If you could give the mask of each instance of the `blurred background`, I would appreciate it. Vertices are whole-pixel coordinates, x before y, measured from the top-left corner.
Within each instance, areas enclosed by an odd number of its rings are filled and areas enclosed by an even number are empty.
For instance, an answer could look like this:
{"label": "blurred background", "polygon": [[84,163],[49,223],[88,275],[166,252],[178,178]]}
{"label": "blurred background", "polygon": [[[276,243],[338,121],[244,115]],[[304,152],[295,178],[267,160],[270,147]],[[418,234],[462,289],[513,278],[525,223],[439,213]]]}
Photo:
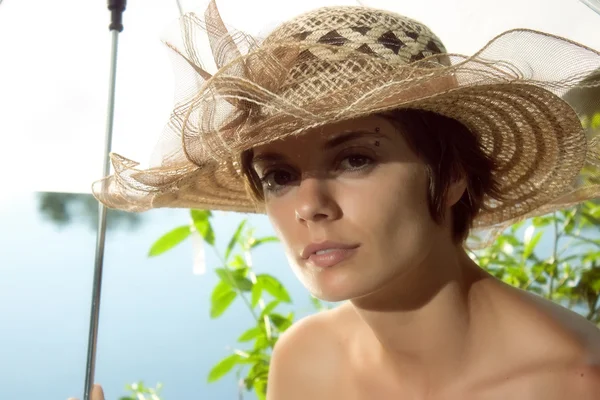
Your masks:
{"label": "blurred background", "polygon": [[[0,175],[3,183],[0,189],[0,399],[65,399],[70,396],[82,396],[83,390],[96,235],[97,204],[90,194],[90,183],[101,175],[110,54],[109,13],[104,0],[86,1],[3,0],[0,4]],[[211,318],[212,291],[223,278],[212,270],[223,265],[216,254],[223,253],[241,221],[247,219],[255,237],[269,237],[274,234],[265,216],[215,212],[210,219],[217,253],[205,249],[206,274],[195,273],[193,260],[199,250],[190,239],[157,257],[147,257],[156,240],[176,227],[191,223],[189,210],[156,210],[141,214],[109,212],[96,373],[96,381],[102,383],[108,400],[126,395],[125,384],[141,381],[151,386],[164,382],[161,399],[255,399],[255,393],[239,389],[240,376],[229,374],[211,384],[206,381],[211,369],[236,346],[238,337],[256,322],[244,303],[237,298],[219,318]],[[145,164],[171,110],[174,84],[169,57],[160,39],[166,27],[177,19],[179,12],[177,0],[129,0],[119,44],[113,150]],[[368,0],[359,3],[393,10],[426,23],[441,37],[449,51],[471,54],[503,30],[520,27],[542,30],[600,49],[600,16],[579,0],[444,0]],[[599,230],[600,206],[589,204],[582,221],[576,212],[554,215],[561,224],[580,223],[589,246],[578,248],[581,270],[553,261],[548,273],[534,269],[546,264],[557,241],[556,232],[543,229],[554,226],[554,220],[538,220],[514,229],[492,249],[527,261],[514,261],[527,275],[493,266],[498,257],[489,252],[483,262],[505,280],[567,304],[592,319],[596,318],[600,280],[595,278],[595,260],[600,260]],[[359,4],[355,1],[307,0],[300,2],[223,0],[217,2],[226,24],[253,34],[263,34],[283,20],[321,5]],[[296,319],[318,309],[290,271],[281,247],[274,242],[258,246],[253,253],[253,271],[278,278],[294,302],[283,310],[294,310]],[[180,0],[181,9],[203,12],[208,1]],[[549,279],[563,275],[564,294],[551,284],[552,294],[545,289]],[[588,124],[595,129],[595,110],[589,110]]]}

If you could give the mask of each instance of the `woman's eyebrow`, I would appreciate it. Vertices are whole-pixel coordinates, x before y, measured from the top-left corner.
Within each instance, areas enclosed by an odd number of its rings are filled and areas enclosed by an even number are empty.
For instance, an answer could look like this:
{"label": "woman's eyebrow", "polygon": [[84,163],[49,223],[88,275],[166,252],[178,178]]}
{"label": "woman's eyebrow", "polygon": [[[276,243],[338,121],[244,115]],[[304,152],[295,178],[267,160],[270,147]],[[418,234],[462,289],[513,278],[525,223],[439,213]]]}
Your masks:
{"label": "woman's eyebrow", "polygon": [[[322,147],[325,151],[339,146],[345,143],[356,139],[363,138],[366,136],[371,138],[386,139],[390,139],[384,134],[366,130],[354,130],[350,131],[344,132],[326,141]],[[252,164],[256,164],[262,162],[279,162],[288,160],[284,155],[278,153],[268,152],[261,153],[252,157]]]}
{"label": "woman's eyebrow", "polygon": [[266,153],[261,153],[252,157],[252,164],[255,164],[261,162],[263,162],[285,161],[286,157],[282,155],[277,153],[273,153],[265,152]]}
{"label": "woman's eyebrow", "polygon": [[372,138],[378,138],[389,139],[386,135],[376,132],[364,130],[354,130],[347,132],[345,132],[330,139],[323,144],[323,149],[331,149],[349,141],[355,140],[355,139],[367,137]]}

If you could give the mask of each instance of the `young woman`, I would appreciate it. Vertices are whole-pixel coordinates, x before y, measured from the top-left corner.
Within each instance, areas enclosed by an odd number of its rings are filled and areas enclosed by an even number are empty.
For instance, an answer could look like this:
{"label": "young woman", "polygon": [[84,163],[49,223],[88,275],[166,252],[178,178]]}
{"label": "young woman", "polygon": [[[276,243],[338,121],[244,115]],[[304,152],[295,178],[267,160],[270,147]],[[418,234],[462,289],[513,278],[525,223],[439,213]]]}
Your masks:
{"label": "young woman", "polygon": [[[281,337],[273,354],[268,391],[269,400],[320,399],[600,399],[600,330],[582,317],[551,302],[502,283],[478,267],[465,252],[469,235],[489,233],[488,239],[511,223],[600,196],[600,187],[593,183],[600,167],[598,138],[586,138],[575,109],[560,98],[600,66],[600,53],[567,40],[531,30],[515,30],[500,35],[472,57],[448,54],[440,40],[423,24],[391,12],[362,7],[325,7],[287,21],[260,42],[238,32],[227,32],[212,2],[203,23],[192,13],[183,18],[186,51],[171,47],[180,55],[194,84],[203,83],[176,106],[159,151],[161,162],[146,170],[135,169],[136,163],[114,154],[115,174],[94,184],[94,195],[107,206],[136,212],[159,207],[189,207],[266,213],[284,247],[293,271],[313,296],[330,301],[345,301],[338,308],[300,320]],[[209,75],[196,60],[193,38],[199,26],[207,30],[219,72]]]}

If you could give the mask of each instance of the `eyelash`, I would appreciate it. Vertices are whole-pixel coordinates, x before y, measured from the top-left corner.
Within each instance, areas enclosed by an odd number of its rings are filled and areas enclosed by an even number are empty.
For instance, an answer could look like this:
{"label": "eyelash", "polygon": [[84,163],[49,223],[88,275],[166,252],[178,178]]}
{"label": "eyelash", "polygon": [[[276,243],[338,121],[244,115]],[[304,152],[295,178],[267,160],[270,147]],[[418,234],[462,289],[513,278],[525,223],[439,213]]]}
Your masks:
{"label": "eyelash", "polygon": [[[281,167],[275,166],[266,170],[264,174],[260,179],[263,189],[268,192],[275,194],[279,192],[290,184],[277,185],[274,187],[269,187],[269,178],[278,172],[287,172],[292,175],[296,174],[288,167]],[[376,162],[373,156],[358,152],[347,153],[335,163],[337,171],[342,163],[342,162],[353,157],[358,157],[367,161],[365,164],[359,167],[352,167],[343,169],[343,171],[352,173],[356,172],[360,172],[372,166]],[[297,178],[292,178],[290,182],[294,182]]]}

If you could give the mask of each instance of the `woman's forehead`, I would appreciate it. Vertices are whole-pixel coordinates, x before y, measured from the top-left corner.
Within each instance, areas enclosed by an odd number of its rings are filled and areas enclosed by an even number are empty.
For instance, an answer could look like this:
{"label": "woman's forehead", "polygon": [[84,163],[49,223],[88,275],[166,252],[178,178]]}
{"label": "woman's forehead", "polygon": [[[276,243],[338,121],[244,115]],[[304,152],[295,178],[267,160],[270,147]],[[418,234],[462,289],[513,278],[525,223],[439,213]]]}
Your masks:
{"label": "woman's forehead", "polygon": [[383,134],[389,133],[395,129],[387,119],[374,115],[369,115],[364,117],[328,124],[323,126],[311,129],[297,136],[290,136],[264,145],[258,146],[254,149],[255,154],[265,151],[271,151],[280,148],[285,148],[292,145],[307,144],[322,145],[336,137],[343,134],[356,133],[356,137],[363,135],[367,136],[378,133]]}

